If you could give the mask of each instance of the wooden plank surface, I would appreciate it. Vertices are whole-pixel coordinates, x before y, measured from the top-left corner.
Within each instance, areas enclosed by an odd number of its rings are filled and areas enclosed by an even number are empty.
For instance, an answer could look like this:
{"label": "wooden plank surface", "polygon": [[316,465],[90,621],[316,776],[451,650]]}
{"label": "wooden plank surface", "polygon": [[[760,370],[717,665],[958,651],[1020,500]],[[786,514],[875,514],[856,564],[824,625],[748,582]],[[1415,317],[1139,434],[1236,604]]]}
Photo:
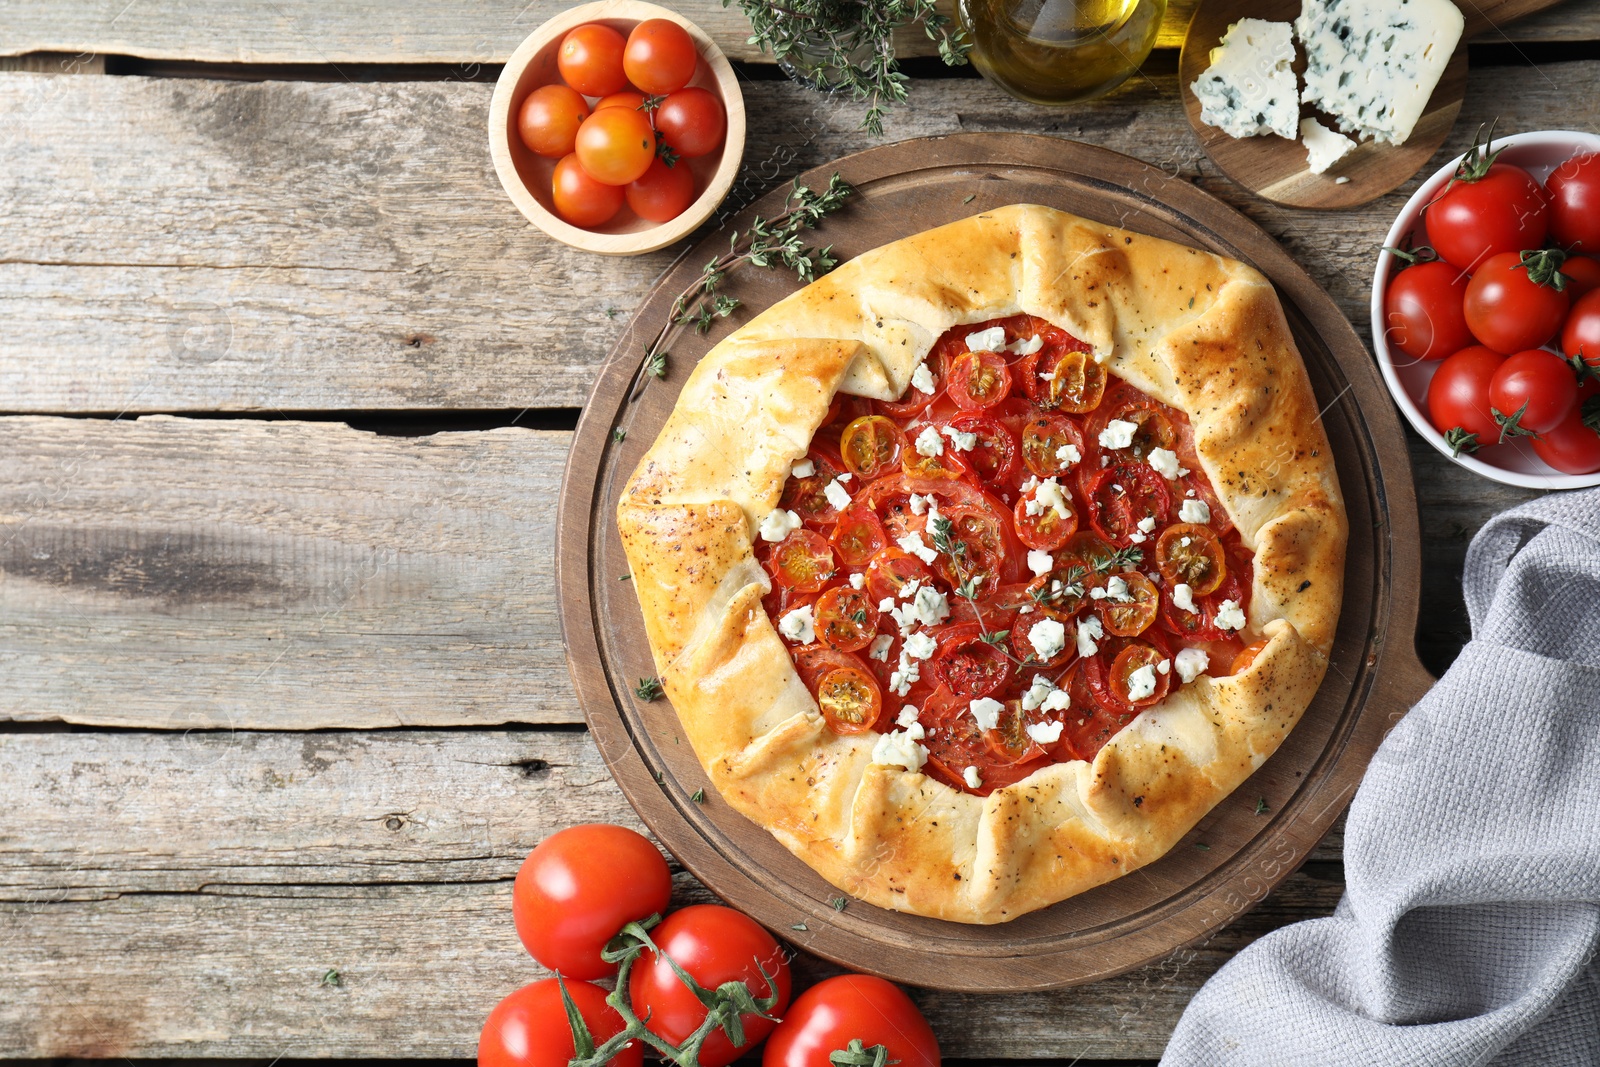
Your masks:
{"label": "wooden plank surface", "polygon": [[[0,734],[0,778],[18,800],[0,821],[0,1042],[0,1056],[324,1057],[403,1052],[410,1057],[471,1057],[482,1018],[500,995],[542,974],[516,941],[509,910],[511,880],[526,850],[555,828],[589,818],[638,825],[586,736],[579,730],[286,733]],[[1121,978],[1059,993],[1001,998],[918,992],[950,1056],[980,1058],[1156,1057],[1188,996],[1231,954],[1272,927],[1330,911],[1342,888],[1338,864],[1323,859],[1295,876],[1246,918],[1201,947]],[[677,902],[708,899],[704,890],[680,873]],[[796,965],[809,980],[827,969],[802,955]]]}
{"label": "wooden plank surface", "polygon": [[12,417],[0,423],[0,643],[4,717],[176,729],[358,727],[578,721],[554,611],[553,549],[556,494],[569,434],[513,428],[415,438],[380,436],[338,424],[154,418],[124,421]]}
{"label": "wooden plank surface", "polygon": [[[265,83],[0,75],[0,144],[11,164],[0,170],[0,203],[7,205],[8,247],[0,261],[0,410],[40,412],[576,407],[582,404],[597,367],[672,250],[621,260],[578,252],[544,238],[517,215],[492,174],[482,128],[491,86],[465,83]],[[1135,80],[1106,101],[1058,113],[1022,107],[981,80],[919,81],[913,107],[893,112],[886,139],[978,130],[1027,130],[1086,140],[1171,168],[1239,207],[1279,238],[1363,330],[1371,269],[1382,235],[1414,183],[1357,211],[1327,214],[1284,209],[1256,200],[1214,172],[1187,125],[1171,73]],[[779,179],[873,143],[854,129],[858,113],[849,103],[772,80],[746,85],[751,114],[782,117],[751,124],[745,175],[735,187],[734,203],[746,203]],[[1600,64],[1562,63],[1540,75],[1501,67],[1470,80],[1462,116],[1444,152],[1464,150],[1476,125],[1498,115],[1503,130],[1600,124]]]}
{"label": "wooden plank surface", "polygon": [[[220,6],[199,20],[181,0],[93,0],[87,3],[50,0],[8,6],[0,20],[0,50],[10,54],[47,50],[223,62],[361,63],[424,62],[461,64],[465,68],[504,61],[519,42],[538,25],[570,5],[563,0],[499,0],[463,5],[434,0],[396,6],[368,0],[287,0],[251,0]],[[1600,38],[1600,7],[1591,0],[1570,0],[1558,8],[1505,28],[1505,38],[1520,42],[1584,40]],[[750,26],[736,7],[724,8],[718,0],[680,0],[672,6],[700,25],[734,59],[758,62],[772,61],[748,42]],[[1197,0],[1171,0],[1163,20],[1156,47],[1179,48]],[[901,56],[929,56],[936,52],[920,31],[902,35]],[[951,0],[940,5],[952,11]]]}

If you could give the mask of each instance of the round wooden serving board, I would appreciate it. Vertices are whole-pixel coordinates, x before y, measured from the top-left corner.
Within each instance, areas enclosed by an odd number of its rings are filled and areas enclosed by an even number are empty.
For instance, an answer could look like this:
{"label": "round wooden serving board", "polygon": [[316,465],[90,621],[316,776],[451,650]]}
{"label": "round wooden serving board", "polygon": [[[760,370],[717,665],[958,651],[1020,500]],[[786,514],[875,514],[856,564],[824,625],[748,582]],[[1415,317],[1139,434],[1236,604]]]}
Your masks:
{"label": "round wooden serving board", "polygon": [[[846,258],[912,233],[1004,205],[1029,201],[1250,261],[1275,282],[1325,412],[1323,418],[1336,454],[1351,525],[1346,595],[1330,671],[1315,701],[1275,756],[1162,859],[1107,885],[1003,925],[970,926],[896,913],[853,900],[836,911],[839,892],[717,797],[666,702],[637,700],[632,686],[655,672],[613,517],[622,486],[662,426],[692,366],[719,338],[799,285],[782,272],[741,267],[724,284],[745,306],[707,336],[679,333],[665,380],[648,379],[639,368],[645,346],[665,324],[673,298],[729,240],[719,231],[678,261],[647,298],[604,367],[577,430],[559,506],[557,580],[569,663],[595,742],[626,795],[659,840],[714,892],[798,947],[850,967],[914,985],[984,992],[1046,989],[1111,977],[1204,938],[1257,903],[1301,862],[1346,805],[1381,737],[1431,683],[1413,649],[1420,562],[1417,517],[1407,455],[1396,413],[1367,351],[1333,302],[1268,235],[1229,207],[1153,166],[1098,148],[1041,136],[980,134],[912,141],[858,153],[802,177],[819,187],[835,169],[860,192],[813,236]],[[730,222],[742,230],[753,213],[776,214],[785,191],[777,191]]]}
{"label": "round wooden serving board", "polygon": [[[1300,12],[1302,0],[1202,0],[1191,18],[1180,57],[1180,91],[1188,119],[1209,158],[1232,180],[1266,199],[1288,206],[1319,209],[1347,208],[1365,204],[1399,187],[1421,169],[1445,143],[1460,110],[1467,80],[1467,43],[1475,35],[1551,6],[1558,0],[1457,0],[1466,18],[1462,38],[1409,139],[1399,146],[1367,140],[1322,175],[1309,172],[1304,144],[1274,135],[1234,138],[1201,120],[1201,106],[1190,87],[1210,64],[1210,54],[1232,24],[1246,17],[1291,23]],[[1318,116],[1325,126],[1337,130],[1337,124],[1308,105],[1301,108],[1302,117]],[[1298,77],[1304,73],[1304,56],[1299,54],[1294,68]],[[1351,180],[1340,185],[1340,176]]]}

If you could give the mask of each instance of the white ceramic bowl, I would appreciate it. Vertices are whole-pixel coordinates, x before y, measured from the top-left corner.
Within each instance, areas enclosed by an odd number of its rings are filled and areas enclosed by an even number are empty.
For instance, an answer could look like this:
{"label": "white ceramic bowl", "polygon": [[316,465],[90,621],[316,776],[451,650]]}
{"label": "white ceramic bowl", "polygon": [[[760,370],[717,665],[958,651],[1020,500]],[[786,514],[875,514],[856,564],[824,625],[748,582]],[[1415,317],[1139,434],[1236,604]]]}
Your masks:
{"label": "white ceramic bowl", "polygon": [[[1442,434],[1432,427],[1425,409],[1426,391],[1439,362],[1416,360],[1388,346],[1383,306],[1386,286],[1396,266],[1392,252],[1382,251],[1378,258],[1371,296],[1371,325],[1373,344],[1380,370],[1401,411],[1422,437],[1447,458],[1451,451]],[[1479,454],[1454,457],[1456,463],[1480,475],[1502,483],[1540,489],[1566,489],[1600,485],[1600,474],[1572,475],[1559,473],[1540,460],[1526,440],[1517,439],[1483,449]],[[1494,147],[1502,150],[1498,160],[1522,166],[1542,182],[1565,159],[1580,153],[1600,151],[1600,136],[1576,131],[1540,131],[1495,138]],[[1430,177],[1407,202],[1383,241],[1384,247],[1400,247],[1409,234],[1415,247],[1427,243],[1421,219],[1422,210],[1451,179],[1462,157],[1457,157]]]}

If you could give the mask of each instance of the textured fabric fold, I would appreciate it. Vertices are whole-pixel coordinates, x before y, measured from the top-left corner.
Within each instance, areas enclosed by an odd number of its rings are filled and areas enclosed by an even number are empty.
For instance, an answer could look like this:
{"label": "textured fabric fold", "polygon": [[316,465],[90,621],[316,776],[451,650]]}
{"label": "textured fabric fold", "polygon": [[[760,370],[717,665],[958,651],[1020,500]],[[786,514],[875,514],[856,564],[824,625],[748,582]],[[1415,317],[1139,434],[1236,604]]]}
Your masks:
{"label": "textured fabric fold", "polygon": [[1445,676],[1399,723],[1377,752],[1351,806],[1345,838],[1346,892],[1334,916],[1287,926],[1255,942],[1219,971],[1188,1005],[1162,1060],[1163,1067],[1338,1064],[1351,1066],[1600,1065],[1600,682],[1600,490],[1547,496],[1496,517],[1479,532],[1468,553],[1463,584],[1474,636]]}

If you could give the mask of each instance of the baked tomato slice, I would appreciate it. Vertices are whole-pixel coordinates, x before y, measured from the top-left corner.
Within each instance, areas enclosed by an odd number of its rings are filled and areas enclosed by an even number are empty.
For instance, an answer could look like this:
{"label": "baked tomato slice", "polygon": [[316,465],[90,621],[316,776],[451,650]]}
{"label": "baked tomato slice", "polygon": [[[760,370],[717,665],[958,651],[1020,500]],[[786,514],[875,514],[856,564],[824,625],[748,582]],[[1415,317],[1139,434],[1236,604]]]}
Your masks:
{"label": "baked tomato slice", "polygon": [[1147,464],[1115,463],[1098,471],[1091,481],[1086,496],[1087,517],[1095,533],[1109,541],[1131,543],[1136,533],[1143,539],[1169,521],[1172,507],[1171,496],[1164,479]]}
{"label": "baked tomato slice", "polygon": [[830,543],[839,560],[847,566],[856,567],[865,566],[890,543],[882,522],[872,510],[859,504],[854,504],[840,515],[829,537]]}
{"label": "baked tomato slice", "polygon": [[832,549],[827,539],[815,531],[802,528],[791,532],[768,551],[764,562],[768,572],[776,583],[803,592],[816,592],[824,588],[833,577],[837,570]]}
{"label": "baked tomato slice", "polygon": [[993,351],[968,351],[956,357],[951,364],[946,387],[948,395],[957,407],[970,411],[986,409],[1003,402],[1010,394],[1012,387],[1012,373],[1003,353]]}
{"label": "baked tomato slice", "polygon": [[878,610],[865,591],[856,589],[849,585],[841,585],[826,590],[819,595],[814,606],[814,629],[819,641],[827,647],[840,651],[855,652],[867,647],[876,635],[880,618]]}
{"label": "baked tomato slice", "polygon": [[[997,789],[1020,781],[1050,762],[1043,752],[1020,761],[1014,761],[1006,754],[997,751],[997,745],[1004,747],[1004,741],[978,725],[971,712],[972,698],[953,693],[942,685],[923,705],[919,719],[927,733],[922,743],[930,753],[924,772],[960,791],[985,797]],[[979,784],[972,787],[967,778],[969,767],[976,773]]]}
{"label": "baked tomato slice", "polygon": [[953,590],[968,582],[973,582],[978,592],[995,589],[1005,579],[1008,554],[1007,524],[992,508],[965,504],[954,504],[941,511],[939,518],[929,525],[930,543],[939,549],[933,565]]}
{"label": "baked tomato slice", "polygon": [[874,556],[866,569],[865,590],[875,605],[886,599],[901,600],[906,587],[913,582],[936,587],[937,583],[930,567],[919,559],[896,547],[892,546],[884,549]]}
{"label": "baked tomato slice", "polygon": [[1021,368],[1025,392],[1042,408],[1074,413],[1087,413],[1098,407],[1107,388],[1108,376],[1103,365],[1095,360],[1088,345],[1061,332],[1060,339],[1046,342],[1040,351],[1026,358]]}
{"label": "baked tomato slice", "polygon": [[973,448],[965,454],[967,462],[982,483],[997,489],[1009,486],[1015,477],[1019,462],[1019,448],[1017,436],[1005,423],[992,416],[984,414],[964,414],[950,420],[951,427],[960,432],[973,434],[976,440]]}
{"label": "baked tomato slice", "polygon": [[1081,462],[1086,453],[1084,430],[1075,420],[1055,412],[1041,412],[1026,420],[1021,431],[1021,446],[1022,462],[1030,473],[1040,479],[1063,475]]}
{"label": "baked tomato slice", "polygon": [[811,463],[811,473],[803,476],[790,475],[786,481],[778,507],[794,511],[804,523],[813,527],[830,525],[837,519],[839,511],[827,497],[826,486],[841,474],[848,472],[841,458],[833,451],[814,442],[803,463]]}
{"label": "baked tomato slice", "polygon": [[1061,547],[1078,531],[1078,517],[1064,489],[1048,501],[1039,499],[1039,485],[1019,497],[1014,509],[1014,523],[1018,539],[1029,549],[1052,551]]}
{"label": "baked tomato slice", "polygon": [[883,415],[868,415],[854,420],[845,427],[840,438],[839,448],[843,462],[852,474],[866,480],[876,479],[899,469],[903,452],[907,445],[906,435],[893,420]]}
{"label": "baked tomato slice", "polygon": [[1155,548],[1155,563],[1160,574],[1171,585],[1186,584],[1194,596],[1204,596],[1216,590],[1227,576],[1226,554],[1219,537],[1209,526],[1180,522],[1166,528],[1157,540]]}
{"label": "baked tomato slice", "polygon": [[1095,609],[1101,620],[1105,632],[1114,636],[1135,637],[1147,630],[1155,621],[1159,613],[1161,598],[1157,587],[1143,574],[1136,571],[1129,571],[1107,576],[1099,585],[1103,595],[1094,600]]}
{"label": "baked tomato slice", "polygon": [[987,640],[982,627],[975,622],[944,627],[935,633],[937,650],[931,662],[935,677],[956,696],[971,699],[991,696],[1001,690],[1012,677],[1012,665],[1005,650],[994,642],[992,633]]}

